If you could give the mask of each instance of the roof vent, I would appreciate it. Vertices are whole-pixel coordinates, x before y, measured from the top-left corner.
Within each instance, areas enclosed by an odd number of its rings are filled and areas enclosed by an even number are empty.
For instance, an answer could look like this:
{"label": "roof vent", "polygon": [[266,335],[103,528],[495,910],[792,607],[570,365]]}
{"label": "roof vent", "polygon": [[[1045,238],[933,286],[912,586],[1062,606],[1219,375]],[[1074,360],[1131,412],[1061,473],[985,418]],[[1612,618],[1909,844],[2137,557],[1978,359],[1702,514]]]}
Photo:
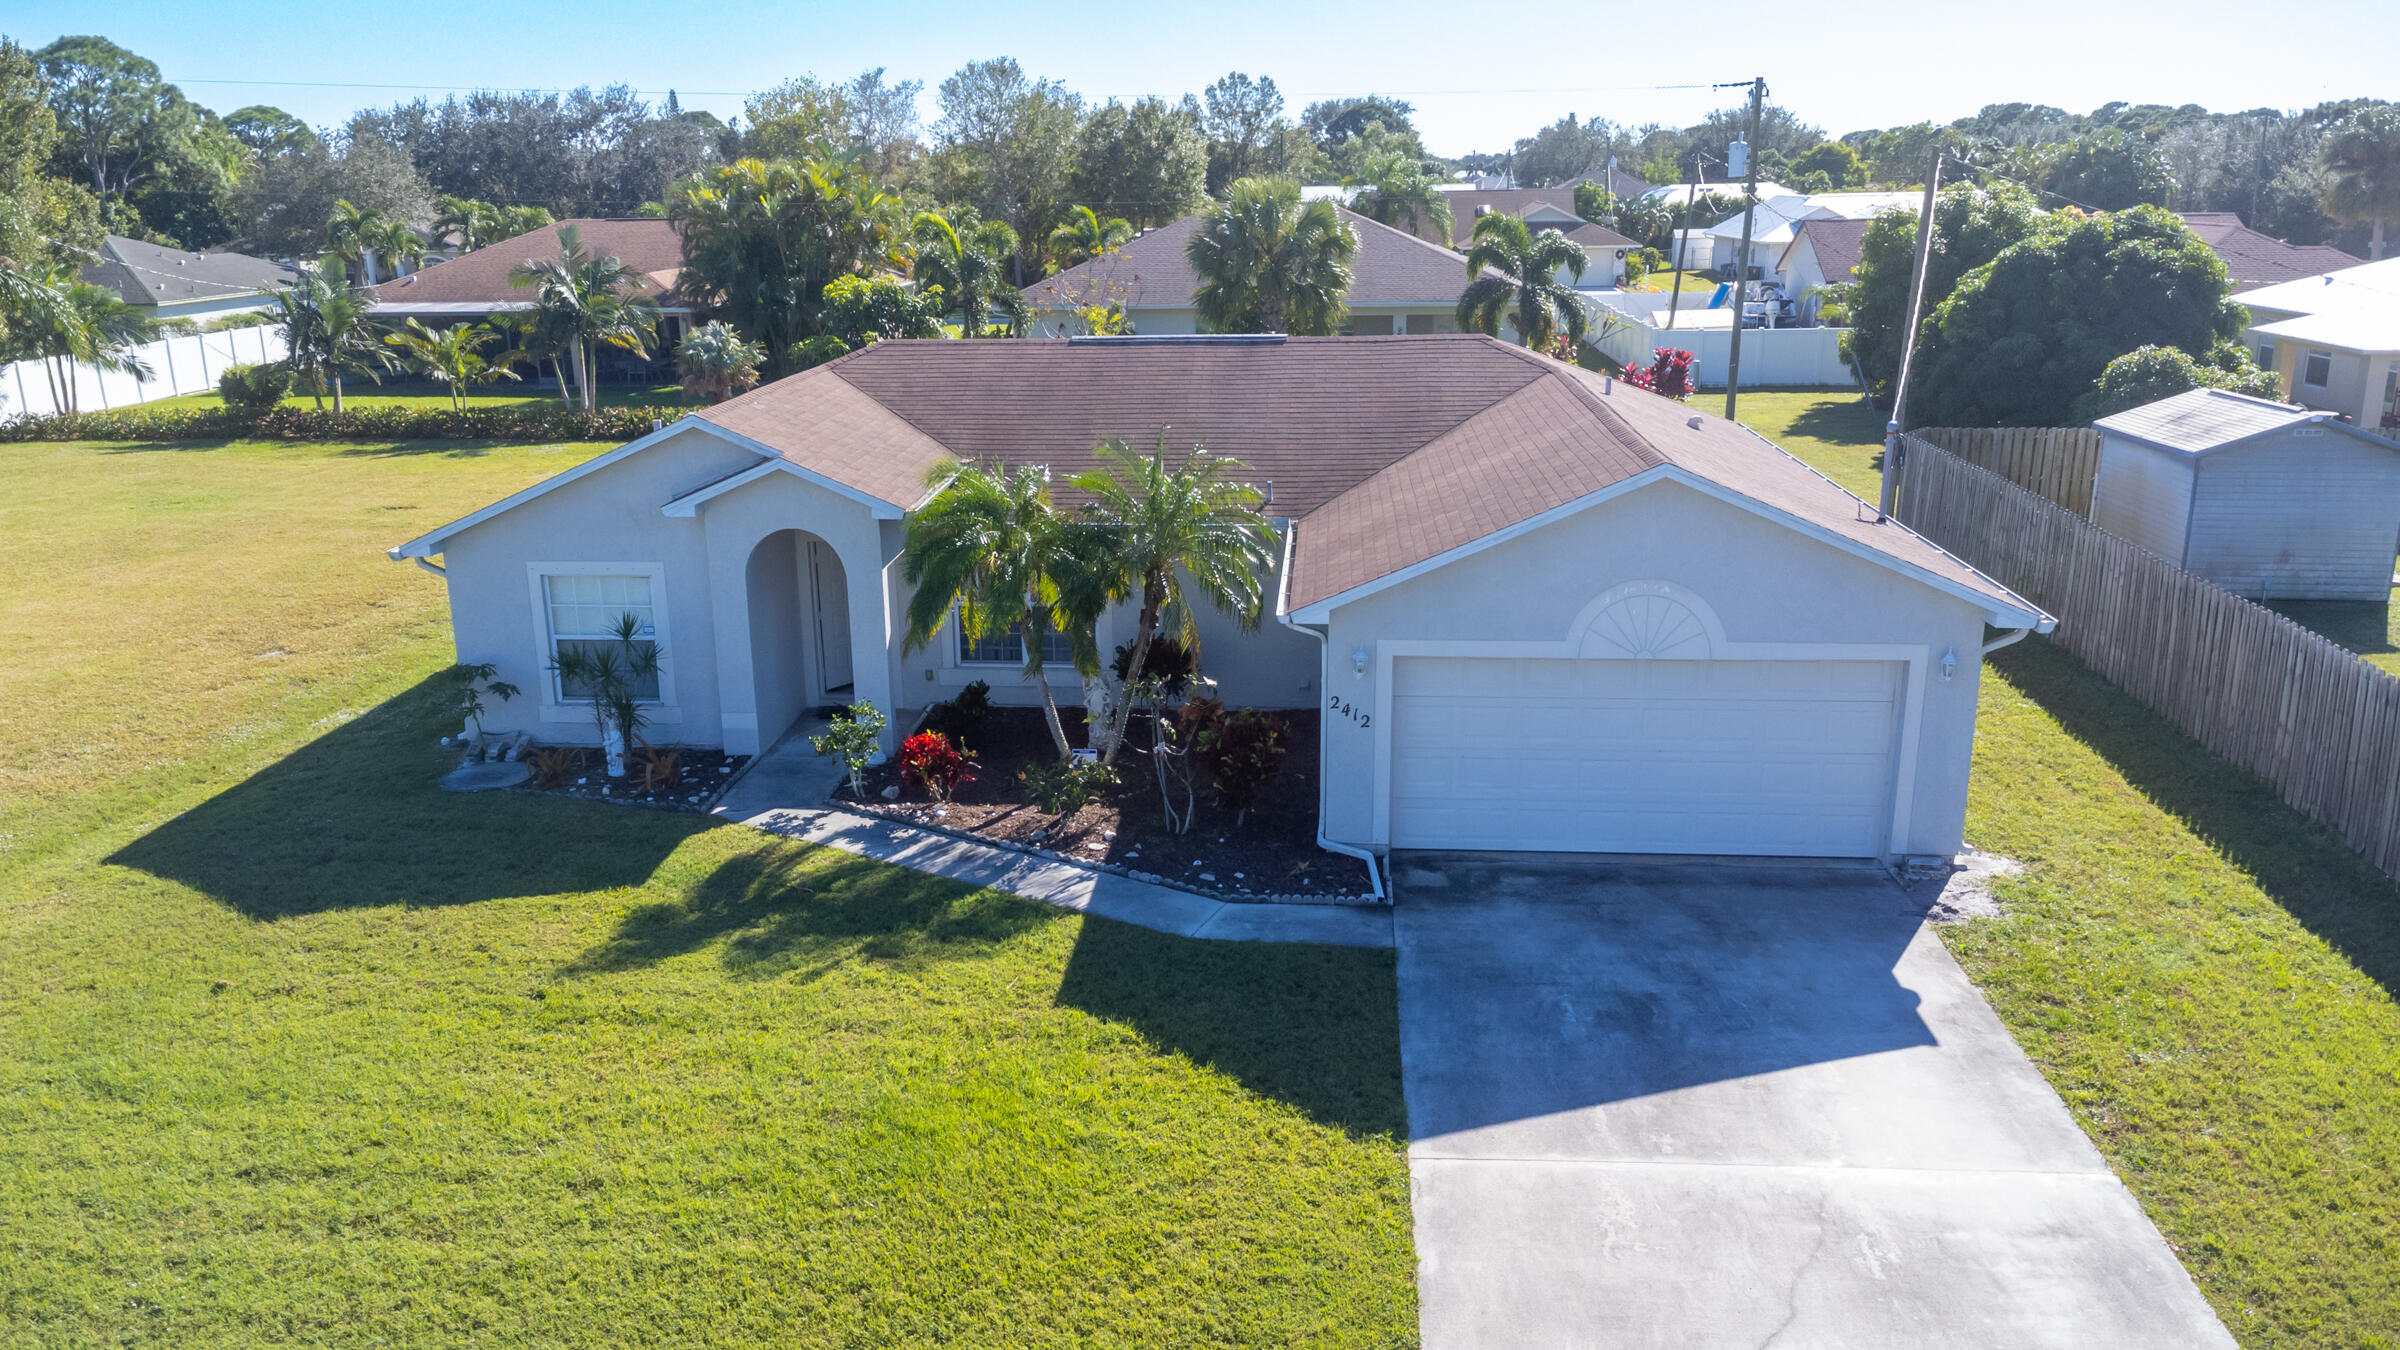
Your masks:
{"label": "roof vent", "polygon": [[1686,424],[1688,428],[1695,429],[1702,428],[1704,417],[1698,413],[1694,413],[1687,418]]}
{"label": "roof vent", "polygon": [[1259,334],[1176,334],[1111,336],[1077,335],[1068,337],[1070,345],[1118,346],[1275,346],[1284,344],[1287,336],[1277,333]]}

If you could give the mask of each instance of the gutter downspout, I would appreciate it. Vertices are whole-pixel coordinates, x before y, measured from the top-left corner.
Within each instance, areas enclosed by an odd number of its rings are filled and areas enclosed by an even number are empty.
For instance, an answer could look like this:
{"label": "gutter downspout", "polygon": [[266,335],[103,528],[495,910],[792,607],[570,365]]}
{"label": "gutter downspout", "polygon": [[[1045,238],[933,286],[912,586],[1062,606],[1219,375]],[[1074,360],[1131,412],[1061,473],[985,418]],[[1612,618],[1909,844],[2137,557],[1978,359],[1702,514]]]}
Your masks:
{"label": "gutter downspout", "polygon": [[[1323,714],[1320,708],[1318,779],[1319,783],[1319,821],[1315,836],[1315,845],[1326,851],[1355,858],[1364,863],[1369,876],[1372,896],[1378,902],[1389,904],[1391,898],[1384,887],[1376,855],[1370,850],[1331,840],[1324,831],[1325,800],[1327,789],[1326,760],[1327,738],[1323,734]],[[1279,579],[1276,618],[1285,626],[1313,637],[1320,643],[1320,693],[1328,682],[1329,634],[1292,621],[1288,608],[1288,589],[1295,523],[1286,521],[1282,573]]]}
{"label": "gutter downspout", "polygon": [[2034,631],[2031,627],[2020,627],[2006,632],[1998,638],[1982,645],[1980,656],[1987,659],[1993,652],[2017,643]]}
{"label": "gutter downspout", "polygon": [[422,556],[417,556],[412,559],[418,567],[444,580],[445,584],[447,580],[446,570],[443,566],[433,563],[429,558]]}

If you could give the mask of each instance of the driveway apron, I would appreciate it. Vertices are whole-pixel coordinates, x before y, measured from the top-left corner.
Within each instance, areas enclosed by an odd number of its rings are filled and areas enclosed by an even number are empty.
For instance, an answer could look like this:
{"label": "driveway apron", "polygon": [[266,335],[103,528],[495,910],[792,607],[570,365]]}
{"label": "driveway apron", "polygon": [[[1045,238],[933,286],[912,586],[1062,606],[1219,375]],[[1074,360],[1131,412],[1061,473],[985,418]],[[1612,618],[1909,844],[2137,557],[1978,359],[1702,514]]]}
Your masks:
{"label": "driveway apron", "polygon": [[2231,1347],[2233,1343],[2171,1251],[1899,887],[1866,865],[1528,855],[1402,855],[1395,868],[1400,1013],[1424,1341],[1429,1350],[1493,1347],[2009,1347]]}

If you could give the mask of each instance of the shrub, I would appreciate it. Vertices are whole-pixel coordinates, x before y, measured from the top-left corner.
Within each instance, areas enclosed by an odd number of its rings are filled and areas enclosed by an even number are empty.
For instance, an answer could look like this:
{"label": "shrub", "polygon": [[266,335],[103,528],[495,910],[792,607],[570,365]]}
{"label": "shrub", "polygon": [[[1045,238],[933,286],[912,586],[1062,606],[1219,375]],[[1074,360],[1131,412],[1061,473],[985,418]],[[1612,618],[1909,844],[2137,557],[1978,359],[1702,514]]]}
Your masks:
{"label": "shrub", "polygon": [[289,393],[291,378],[289,368],[278,361],[259,365],[238,364],[227,367],[219,376],[218,389],[221,399],[228,409],[256,412],[274,408]]}
{"label": "shrub", "polygon": [[1624,261],[1624,285],[1631,287],[1643,281],[1652,268],[1655,251],[1646,247],[1628,251]]}
{"label": "shrub", "polygon": [[1693,355],[1690,351],[1669,348],[1655,349],[1653,363],[1648,367],[1628,367],[1624,377],[1628,384],[1679,401],[1687,399],[1693,391],[1692,376]]}
{"label": "shrub", "polygon": [[[1159,681],[1159,697],[1172,698],[1181,695],[1197,672],[1197,658],[1193,651],[1175,639],[1160,635],[1154,637],[1144,657],[1144,675]],[[1111,668],[1120,684],[1128,682],[1132,643],[1116,646]]]}
{"label": "shrub", "polygon": [[497,680],[497,667],[490,663],[453,665],[443,675],[450,682],[452,711],[465,722],[471,723],[479,737],[483,732],[481,717],[487,710],[482,697],[487,692],[503,704],[522,692],[515,684]]}
{"label": "shrub", "polygon": [[2217,388],[2279,401],[2284,397],[2279,375],[2258,369],[2244,349],[2230,342],[2219,342],[2204,359],[2196,359],[2178,347],[2148,344],[2110,360],[2097,380],[2092,393],[2079,400],[2075,410],[2079,421],[2095,420],[2198,388]]}
{"label": "shrub", "polygon": [[929,709],[922,724],[922,729],[945,735],[965,747],[971,746],[970,736],[979,737],[991,709],[990,687],[987,681],[976,680],[961,689],[956,696]]}
{"label": "shrub", "polygon": [[643,786],[645,791],[651,793],[663,793],[672,791],[679,785],[682,766],[682,751],[655,748],[647,751],[644,757]]}
{"label": "shrub", "polygon": [[1099,795],[1102,790],[1117,781],[1115,769],[1095,759],[1074,759],[1064,763],[1048,762],[1032,765],[1021,771],[1018,777],[1028,797],[1042,812],[1063,818],[1070,816]]}
{"label": "shrub", "polygon": [[0,423],[0,441],[128,441],[153,443],[196,440],[259,439],[328,442],[383,442],[417,440],[463,440],[524,443],[571,441],[628,441],[651,432],[653,421],[672,421],[684,415],[685,409],[664,407],[603,409],[590,413],[546,403],[494,408],[445,409],[390,406],[353,408],[340,412],[285,405],[255,411],[235,408],[135,408],[108,412],[22,417]]}
{"label": "shrub", "polygon": [[834,713],[826,732],[811,739],[812,750],[819,756],[837,758],[845,767],[848,782],[854,798],[864,798],[864,769],[880,750],[880,735],[887,723],[885,714],[871,702],[862,701]]}
{"label": "shrub", "polygon": [[552,790],[564,786],[580,765],[580,751],[567,747],[538,747],[523,758],[530,765],[533,786]]}
{"label": "shrub", "polygon": [[1178,715],[1185,741],[1201,772],[1205,774],[1220,805],[1235,811],[1237,825],[1241,824],[1251,799],[1260,788],[1273,779],[1288,752],[1288,723],[1282,715],[1251,709],[1227,709],[1219,700],[1203,697],[1189,700]]}
{"label": "shrub", "polygon": [[922,787],[935,801],[948,801],[957,787],[975,780],[971,770],[977,765],[951,739],[937,731],[921,731],[901,743],[898,762],[904,781]]}

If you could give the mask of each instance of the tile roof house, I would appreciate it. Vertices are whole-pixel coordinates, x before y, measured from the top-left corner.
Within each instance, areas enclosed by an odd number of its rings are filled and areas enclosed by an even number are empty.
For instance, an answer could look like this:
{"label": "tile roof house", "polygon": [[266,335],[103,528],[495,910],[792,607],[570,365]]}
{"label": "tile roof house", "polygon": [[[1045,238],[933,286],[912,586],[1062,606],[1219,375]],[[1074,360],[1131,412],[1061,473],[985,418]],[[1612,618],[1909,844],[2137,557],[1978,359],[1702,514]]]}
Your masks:
{"label": "tile roof house", "polygon": [[2186,213],[2179,216],[2225,263],[2236,293],[2356,266],[2363,261],[2329,245],[2292,245],[2245,226],[2236,212]]}
{"label": "tile roof house", "polygon": [[1625,255],[1640,243],[1602,225],[1584,220],[1575,209],[1575,181],[1550,188],[1493,190],[1464,188],[1445,188],[1453,216],[1453,247],[1462,251],[1468,247],[1476,220],[1486,214],[1498,213],[1517,216],[1535,230],[1557,230],[1582,248],[1588,261],[1579,285],[1596,288],[1614,287],[1623,279]]}
{"label": "tile roof house", "polygon": [[81,269],[82,280],[114,290],[126,304],[141,307],[157,319],[193,318],[264,309],[273,303],[274,293],[290,286],[299,273],[292,265],[230,252],[194,252],[110,234],[102,239],[99,260]]}
{"label": "tile roof house", "polygon": [[[597,608],[633,613],[665,665],[649,711],[653,738],[758,753],[820,705],[873,701],[904,734],[924,708],[981,679],[1002,704],[1032,701],[1018,649],[964,641],[950,624],[924,649],[903,642],[905,527],[933,468],[951,457],[1076,472],[1104,439],[1238,458],[1282,544],[1265,614],[1201,616],[1206,668],[1232,703],[1322,711],[1319,837],[1345,851],[1443,847],[1887,857],[1952,852],[1959,845],[1985,627],[2048,628],[2039,610],[1740,426],[1482,336],[1372,338],[1158,337],[881,344],[709,408],[391,550],[393,558],[442,559],[460,660],[491,663],[529,692],[484,720],[548,740],[590,740],[590,712],[545,672],[559,644],[587,640]],[[1104,652],[1130,638],[1130,614],[1110,613],[1096,635]]]}
{"label": "tile roof house", "polygon": [[1872,222],[1867,219],[1820,218],[1800,221],[1793,228],[1791,241],[1777,258],[1772,274],[1787,295],[1794,299],[1804,317],[1813,314],[1819,302],[1804,297],[1815,287],[1850,283],[1861,256],[1864,236]]}
{"label": "tile roof house", "polygon": [[2231,591],[2262,598],[2384,601],[2392,589],[2393,541],[2400,536],[2400,443],[2344,423],[2335,414],[2214,389],[2199,388],[2101,419],[2094,424],[2102,436],[2090,515],[2095,523]]}
{"label": "tile roof house", "polygon": [[[1075,312],[1089,306],[1121,305],[1141,335],[1189,334],[1199,332],[1199,318],[1191,298],[1201,283],[1186,257],[1186,247],[1202,219],[1194,214],[1143,234],[1112,253],[1081,263],[1023,289],[1031,333],[1038,337],[1066,336],[1084,331]],[[1357,235],[1359,245],[1350,265],[1354,277],[1346,298],[1356,334],[1456,332],[1455,305],[1468,280],[1463,255],[1344,209],[1341,214]]]}
{"label": "tile roof house", "polygon": [[2246,291],[2238,297],[2251,317],[2245,339],[2260,366],[2282,376],[2287,397],[2306,406],[2331,411],[2360,426],[2400,430],[2400,258],[2353,266]]}

